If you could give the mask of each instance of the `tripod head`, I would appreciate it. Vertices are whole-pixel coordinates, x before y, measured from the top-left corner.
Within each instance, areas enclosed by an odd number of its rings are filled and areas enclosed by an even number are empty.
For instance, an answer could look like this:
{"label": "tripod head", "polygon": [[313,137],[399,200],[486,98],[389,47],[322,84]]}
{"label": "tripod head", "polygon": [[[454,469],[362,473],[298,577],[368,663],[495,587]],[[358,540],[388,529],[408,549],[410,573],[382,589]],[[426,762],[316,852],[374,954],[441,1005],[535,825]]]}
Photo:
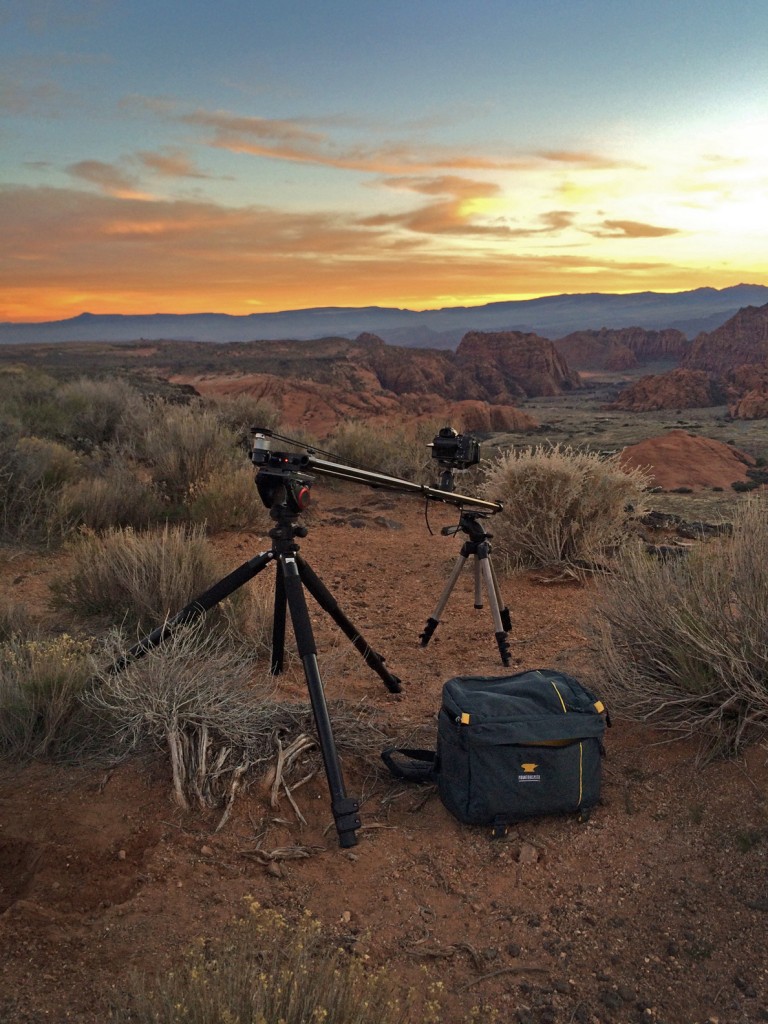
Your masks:
{"label": "tripod head", "polygon": [[[302,443],[263,427],[252,427],[251,432],[254,439],[250,457],[253,464],[259,467],[255,483],[266,506],[272,508],[279,495],[284,495],[283,499],[297,514],[309,505],[309,490],[312,480],[308,472],[404,493],[419,494],[428,500],[451,504],[463,508],[469,506],[488,515],[495,514],[503,510],[502,502],[490,501],[459,493],[447,488],[429,486],[334,461],[324,460],[316,456],[332,454],[306,445],[304,454],[273,451],[270,446],[270,439],[300,445]],[[298,507],[300,501],[304,501],[303,507]]]}

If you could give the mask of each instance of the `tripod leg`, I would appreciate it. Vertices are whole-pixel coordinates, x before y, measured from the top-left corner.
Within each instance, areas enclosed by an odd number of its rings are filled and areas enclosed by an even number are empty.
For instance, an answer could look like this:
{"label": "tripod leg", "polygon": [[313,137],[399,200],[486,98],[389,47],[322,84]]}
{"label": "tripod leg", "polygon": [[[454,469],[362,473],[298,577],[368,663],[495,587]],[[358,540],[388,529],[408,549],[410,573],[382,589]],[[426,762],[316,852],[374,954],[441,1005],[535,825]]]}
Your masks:
{"label": "tripod leg", "polygon": [[482,577],[480,565],[480,560],[476,557],[474,567],[475,596],[474,603],[474,609],[483,609],[483,604]]}
{"label": "tripod leg", "polygon": [[489,552],[488,562],[490,569],[492,581],[497,603],[500,608],[500,615],[502,624],[505,631],[510,632],[512,627],[510,611],[507,606],[503,603],[494,566],[491,560]]}
{"label": "tripod leg", "polygon": [[347,848],[357,844],[356,830],[360,828],[359,805],[357,801],[347,796],[332,730],[322,682],[317,663],[317,652],[299,570],[295,557],[281,555],[279,559],[284,581],[286,598],[296,638],[298,651],[302,661],[331,797],[332,810],[341,848]]}
{"label": "tripod leg", "polygon": [[266,551],[244,563],[194,599],[171,618],[144,637],[111,665],[107,671],[111,675],[117,674],[125,669],[130,662],[143,656],[169,638],[177,627],[194,621],[257,575],[275,557],[273,551]]}
{"label": "tripod leg", "polygon": [[502,619],[497,592],[494,583],[494,577],[489,558],[486,554],[478,559],[486,585],[495,631],[495,635],[503,665],[508,666],[510,662],[510,653],[507,635]]}
{"label": "tripod leg", "polygon": [[286,599],[283,573],[277,572],[275,579],[272,642],[272,650],[271,673],[276,676],[283,671],[284,663],[286,612]]}
{"label": "tripod leg", "polygon": [[396,693],[402,691],[401,680],[388,671],[384,664],[384,659],[381,654],[372,649],[344,613],[335,599],[320,578],[301,556],[297,555],[296,560],[301,580],[309,592],[319,605],[333,620],[350,640],[357,651],[361,654],[367,665],[377,673],[391,692]]}
{"label": "tripod leg", "polygon": [[468,555],[462,550],[454,565],[451,575],[442,592],[432,615],[428,620],[423,631],[420,635],[420,646],[426,647],[440,622],[440,617],[446,605],[451,593],[466,562]]}

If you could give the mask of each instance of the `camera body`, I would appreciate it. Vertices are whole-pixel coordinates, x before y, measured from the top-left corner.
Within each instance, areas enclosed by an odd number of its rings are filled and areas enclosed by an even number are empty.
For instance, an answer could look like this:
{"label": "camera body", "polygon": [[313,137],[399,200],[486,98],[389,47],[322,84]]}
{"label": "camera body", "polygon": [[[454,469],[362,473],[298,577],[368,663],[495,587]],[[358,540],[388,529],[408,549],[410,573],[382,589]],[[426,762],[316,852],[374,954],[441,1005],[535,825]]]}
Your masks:
{"label": "camera body", "polygon": [[473,435],[460,434],[451,427],[445,427],[440,429],[438,433],[430,444],[432,457],[442,466],[461,470],[466,469],[478,463],[480,458],[480,444]]}

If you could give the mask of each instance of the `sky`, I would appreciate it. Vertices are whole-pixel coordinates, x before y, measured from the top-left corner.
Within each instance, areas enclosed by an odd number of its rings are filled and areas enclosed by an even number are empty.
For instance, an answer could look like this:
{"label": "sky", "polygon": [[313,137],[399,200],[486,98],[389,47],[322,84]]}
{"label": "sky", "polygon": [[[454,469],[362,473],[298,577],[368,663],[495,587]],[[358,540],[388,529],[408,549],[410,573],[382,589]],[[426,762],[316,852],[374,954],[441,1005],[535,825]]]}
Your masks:
{"label": "sky", "polygon": [[768,282],[768,4],[763,0],[469,0],[324,0],[320,3],[277,0],[0,0],[0,321],[42,321],[88,313],[221,312],[241,314],[323,306],[386,306],[427,309],[564,293],[662,291]]}

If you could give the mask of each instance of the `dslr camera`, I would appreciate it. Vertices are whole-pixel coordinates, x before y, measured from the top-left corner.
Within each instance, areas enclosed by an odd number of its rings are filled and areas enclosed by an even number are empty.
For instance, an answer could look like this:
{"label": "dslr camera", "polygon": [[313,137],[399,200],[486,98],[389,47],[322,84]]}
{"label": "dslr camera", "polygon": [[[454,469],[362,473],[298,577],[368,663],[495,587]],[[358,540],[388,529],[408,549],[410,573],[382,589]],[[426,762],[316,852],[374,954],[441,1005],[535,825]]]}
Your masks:
{"label": "dslr camera", "polygon": [[441,429],[430,444],[432,457],[442,466],[451,469],[464,470],[478,463],[480,458],[480,445],[476,438],[471,435],[460,434],[452,428],[448,426]]}

